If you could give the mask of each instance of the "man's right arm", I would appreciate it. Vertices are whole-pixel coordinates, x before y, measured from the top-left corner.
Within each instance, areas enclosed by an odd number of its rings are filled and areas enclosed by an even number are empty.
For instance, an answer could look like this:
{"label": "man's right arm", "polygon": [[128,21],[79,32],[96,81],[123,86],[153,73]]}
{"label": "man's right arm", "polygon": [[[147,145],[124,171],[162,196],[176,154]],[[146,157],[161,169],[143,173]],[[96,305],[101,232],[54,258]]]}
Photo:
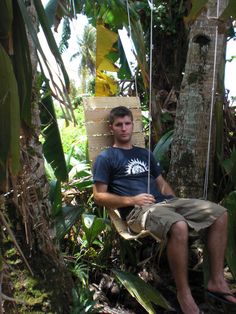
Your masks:
{"label": "man's right arm", "polygon": [[95,182],[94,186],[93,187],[93,193],[95,202],[100,205],[105,206],[105,207],[115,209],[113,208],[128,207],[137,205],[140,206],[147,205],[155,203],[155,200],[153,196],[149,194],[145,193],[139,194],[135,196],[121,196],[111,193],[107,191],[107,185],[101,182]]}

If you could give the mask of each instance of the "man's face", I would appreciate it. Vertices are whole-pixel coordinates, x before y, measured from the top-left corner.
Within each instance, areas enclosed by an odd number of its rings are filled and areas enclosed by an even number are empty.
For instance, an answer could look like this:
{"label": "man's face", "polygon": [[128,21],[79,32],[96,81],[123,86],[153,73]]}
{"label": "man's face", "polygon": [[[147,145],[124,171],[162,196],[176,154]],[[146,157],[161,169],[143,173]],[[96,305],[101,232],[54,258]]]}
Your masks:
{"label": "man's face", "polygon": [[115,143],[125,144],[130,142],[131,140],[133,129],[133,122],[131,118],[132,117],[126,116],[122,117],[117,117],[112,125],[110,125],[110,127],[113,133]]}

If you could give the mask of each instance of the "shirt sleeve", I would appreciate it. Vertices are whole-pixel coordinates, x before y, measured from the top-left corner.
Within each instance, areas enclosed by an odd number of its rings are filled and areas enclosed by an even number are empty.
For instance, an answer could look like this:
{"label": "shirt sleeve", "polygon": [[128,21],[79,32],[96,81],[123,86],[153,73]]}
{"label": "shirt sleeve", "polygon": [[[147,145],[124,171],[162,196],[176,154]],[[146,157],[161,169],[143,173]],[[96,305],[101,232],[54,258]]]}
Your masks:
{"label": "shirt sleeve", "polygon": [[96,158],[93,168],[93,183],[100,182],[104,183],[108,185],[108,184],[110,180],[110,166],[109,162],[107,158],[101,154]]}

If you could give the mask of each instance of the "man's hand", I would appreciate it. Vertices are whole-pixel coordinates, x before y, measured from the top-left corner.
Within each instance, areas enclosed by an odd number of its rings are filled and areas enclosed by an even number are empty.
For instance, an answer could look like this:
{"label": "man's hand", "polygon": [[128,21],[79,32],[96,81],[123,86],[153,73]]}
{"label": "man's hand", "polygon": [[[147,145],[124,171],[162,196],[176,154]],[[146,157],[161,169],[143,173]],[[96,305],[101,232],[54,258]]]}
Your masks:
{"label": "man's hand", "polygon": [[144,193],[143,193],[132,197],[134,202],[134,205],[142,206],[147,205],[154,204],[156,202],[154,196],[150,194]]}
{"label": "man's hand", "polygon": [[136,205],[141,206],[153,204],[156,202],[154,197],[150,194],[146,193],[142,193],[135,196],[121,196],[114,194],[111,193],[107,191],[107,185],[103,183],[99,182],[96,182],[93,187],[93,191],[95,202],[100,205],[105,206],[108,208],[116,208],[134,206]]}

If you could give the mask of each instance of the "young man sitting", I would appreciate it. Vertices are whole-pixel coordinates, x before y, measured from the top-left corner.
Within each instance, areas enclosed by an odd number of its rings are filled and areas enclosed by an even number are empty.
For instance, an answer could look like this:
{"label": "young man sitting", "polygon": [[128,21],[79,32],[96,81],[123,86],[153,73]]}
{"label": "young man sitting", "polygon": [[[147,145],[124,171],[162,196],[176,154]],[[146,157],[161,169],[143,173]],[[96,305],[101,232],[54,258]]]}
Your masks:
{"label": "young man sitting", "polygon": [[[210,274],[206,292],[213,297],[219,297],[221,301],[236,307],[236,299],[230,291],[223,274],[224,258],[227,241],[227,210],[223,207],[211,202],[202,200],[177,198],[173,190],[162,176],[160,170],[152,154],[148,150],[132,145],[133,121],[132,113],[127,107],[120,106],[111,110],[109,124],[114,137],[114,145],[103,152],[96,159],[93,170],[94,180],[94,185],[93,189],[95,202],[108,208],[118,208],[123,219],[125,219],[130,229],[135,232],[139,232],[143,229],[147,229],[160,238],[167,241],[167,252],[170,268],[176,284],[177,292],[177,298],[183,313],[188,314],[196,314],[201,312],[193,298],[189,285],[187,269],[188,265],[188,242],[189,228],[199,231],[207,229],[207,245],[209,254]],[[148,177],[150,177],[150,191],[147,191],[148,185]],[[147,174],[150,166],[150,176]]]}

